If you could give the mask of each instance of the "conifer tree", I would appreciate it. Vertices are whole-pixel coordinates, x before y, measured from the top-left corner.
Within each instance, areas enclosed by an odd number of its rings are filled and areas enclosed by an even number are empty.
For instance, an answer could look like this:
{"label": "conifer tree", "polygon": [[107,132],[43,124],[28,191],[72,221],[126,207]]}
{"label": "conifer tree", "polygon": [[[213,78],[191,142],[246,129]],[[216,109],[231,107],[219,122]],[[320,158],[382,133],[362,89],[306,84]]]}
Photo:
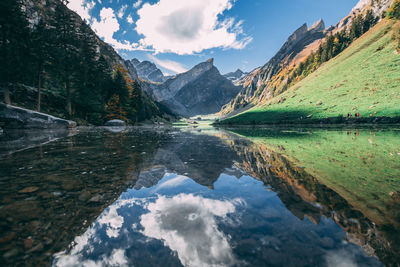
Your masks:
{"label": "conifer tree", "polygon": [[29,56],[28,43],[30,34],[27,21],[24,14],[21,10],[21,2],[18,0],[1,0],[0,3],[0,76],[0,86],[4,88],[5,92],[5,102],[10,103],[9,94],[9,84],[12,83],[21,82],[26,69],[26,60]]}
{"label": "conifer tree", "polygon": [[72,115],[72,103],[71,101],[72,97],[71,86],[73,75],[76,70],[77,54],[77,36],[75,28],[74,22],[66,6],[68,4],[68,0],[62,0],[62,5],[57,5],[55,12],[56,22],[55,29],[56,27],[56,37],[55,44],[57,52],[57,57],[56,68],[61,79],[65,90],[67,101],[67,112],[69,117],[73,116]]}
{"label": "conifer tree", "polygon": [[47,26],[44,22],[42,18],[38,24],[33,30],[31,40],[31,61],[32,59],[31,65],[33,70],[36,77],[36,83],[38,92],[37,95],[37,109],[40,113],[41,107],[41,98],[42,78],[46,65],[50,64],[51,58],[51,54],[49,53],[50,47],[50,42],[49,38],[50,34]]}
{"label": "conifer tree", "polygon": [[367,32],[372,26],[376,24],[376,19],[374,15],[372,10],[368,10],[365,16],[363,26],[363,33]]}
{"label": "conifer tree", "polygon": [[78,66],[79,71],[75,73],[75,85],[77,89],[75,100],[79,107],[80,113],[87,119],[89,113],[101,113],[101,97],[99,88],[96,83],[96,76],[100,75],[102,74],[97,73],[97,61],[96,42],[85,22],[82,22],[79,29],[79,68]]}

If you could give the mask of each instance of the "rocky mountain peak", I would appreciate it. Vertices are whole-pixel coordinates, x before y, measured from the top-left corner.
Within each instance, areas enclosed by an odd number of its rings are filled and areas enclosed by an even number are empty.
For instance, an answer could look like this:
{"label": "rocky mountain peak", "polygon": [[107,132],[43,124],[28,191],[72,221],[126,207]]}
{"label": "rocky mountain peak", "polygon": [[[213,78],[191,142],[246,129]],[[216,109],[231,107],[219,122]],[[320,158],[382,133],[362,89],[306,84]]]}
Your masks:
{"label": "rocky mountain peak", "polygon": [[238,69],[233,73],[238,74],[243,74],[243,71],[239,69]]}
{"label": "rocky mountain peak", "polygon": [[308,30],[309,31],[311,31],[320,32],[325,30],[325,24],[323,20],[324,19],[321,19],[319,20],[312,25]]}
{"label": "rocky mountain peak", "polygon": [[201,73],[209,70],[214,67],[213,62],[213,58],[211,58],[207,60],[207,61],[200,63],[195,66],[190,70],[185,73],[192,77],[200,75]]}
{"label": "rocky mountain peak", "polygon": [[307,25],[305,22],[301,27],[296,30],[288,39],[286,43],[291,43],[296,42],[300,39],[307,33],[308,29]]}
{"label": "rocky mountain peak", "polygon": [[131,58],[131,62],[136,68],[137,65],[141,63],[138,59],[134,58],[132,60]]}
{"label": "rocky mountain peak", "polygon": [[149,61],[142,61],[142,62],[135,58],[129,61],[136,69],[138,76],[143,79],[152,82],[161,83],[165,81],[167,79],[163,74],[157,67],[155,64]]}
{"label": "rocky mountain peak", "polygon": [[230,72],[224,75],[223,76],[229,80],[230,80],[234,83],[242,78],[245,74],[242,70],[238,69],[234,72]]}

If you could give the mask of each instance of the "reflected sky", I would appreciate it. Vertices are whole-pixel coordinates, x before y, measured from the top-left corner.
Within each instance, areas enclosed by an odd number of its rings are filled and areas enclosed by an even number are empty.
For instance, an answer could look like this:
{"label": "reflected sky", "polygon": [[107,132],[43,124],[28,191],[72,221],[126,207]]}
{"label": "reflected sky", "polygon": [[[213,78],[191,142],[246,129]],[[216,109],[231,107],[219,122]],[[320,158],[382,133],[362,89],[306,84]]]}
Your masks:
{"label": "reflected sky", "polygon": [[228,173],[239,173],[233,169],[228,169],[214,182],[213,189],[198,184],[189,177],[167,172],[158,183],[150,188],[130,189],[121,195],[118,200],[108,207],[87,230],[84,234],[77,236],[68,250],[55,254],[53,266],[147,266],[158,265],[162,262],[164,266],[243,266],[247,265],[298,266],[380,266],[379,260],[365,255],[361,248],[347,241],[345,232],[331,219],[323,217],[317,224],[306,218],[300,219],[292,214],[285,206],[275,192],[261,182],[245,174],[238,178]]}

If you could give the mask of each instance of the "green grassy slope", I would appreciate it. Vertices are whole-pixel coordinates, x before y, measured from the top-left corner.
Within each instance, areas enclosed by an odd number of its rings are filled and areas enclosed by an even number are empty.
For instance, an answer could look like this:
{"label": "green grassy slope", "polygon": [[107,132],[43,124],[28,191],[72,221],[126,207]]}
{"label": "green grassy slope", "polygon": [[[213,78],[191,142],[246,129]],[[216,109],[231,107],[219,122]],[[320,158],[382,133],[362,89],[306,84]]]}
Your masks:
{"label": "green grassy slope", "polygon": [[336,57],[323,65],[315,72],[289,89],[284,93],[264,104],[222,121],[222,123],[233,124],[304,123],[318,122],[329,117],[331,122],[342,122],[341,116],[345,116],[349,113],[359,112],[362,118],[358,121],[369,121],[378,117],[400,117],[400,55],[396,50],[397,44],[392,38],[395,21],[385,19],[357,40],[348,48]]}

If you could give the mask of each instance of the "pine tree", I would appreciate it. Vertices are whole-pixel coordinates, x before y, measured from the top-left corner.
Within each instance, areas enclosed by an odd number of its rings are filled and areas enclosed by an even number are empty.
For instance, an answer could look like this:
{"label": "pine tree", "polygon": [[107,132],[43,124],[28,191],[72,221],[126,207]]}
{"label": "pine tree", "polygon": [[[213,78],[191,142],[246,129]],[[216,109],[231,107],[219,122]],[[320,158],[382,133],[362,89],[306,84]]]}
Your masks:
{"label": "pine tree", "polygon": [[80,113],[88,120],[88,113],[101,113],[101,93],[99,88],[96,83],[96,76],[101,75],[97,71],[97,62],[96,41],[85,22],[82,23],[79,29],[79,71],[75,73],[75,86],[77,89],[75,96],[75,101],[79,107]]}
{"label": "pine tree", "polygon": [[368,10],[365,16],[363,26],[363,30],[364,34],[366,32],[372,27],[376,24],[376,19],[374,15],[372,9]]}
{"label": "pine tree", "polygon": [[364,23],[362,15],[357,15],[353,20],[352,24],[350,28],[350,37],[351,41],[353,41],[359,37],[363,34],[363,25]]}
{"label": "pine tree", "polygon": [[106,114],[106,119],[110,120],[115,119],[119,119],[125,121],[127,120],[126,115],[127,114],[121,103],[119,96],[116,94],[114,94],[110,99],[107,104],[106,106],[107,116]]}
{"label": "pine tree", "polygon": [[76,69],[76,65],[78,57],[77,44],[77,36],[75,28],[74,22],[66,6],[68,4],[68,0],[62,0],[62,5],[57,5],[55,12],[56,21],[55,25],[56,31],[56,37],[55,44],[57,52],[56,57],[57,57],[56,68],[61,79],[64,87],[67,99],[67,112],[69,117],[73,116],[72,115],[72,107],[71,84],[74,73]]}
{"label": "pine tree", "polygon": [[112,95],[106,106],[106,119],[120,119],[126,121],[127,119],[127,111],[129,108],[129,89],[126,81],[123,74],[116,65],[116,70],[114,71],[113,80]]}
{"label": "pine tree", "polygon": [[104,107],[105,105],[111,97],[113,93],[112,91],[113,83],[112,77],[111,74],[111,68],[105,58],[101,55],[96,64],[96,71],[99,75],[96,75],[96,85],[99,89],[100,93],[101,101],[102,112],[104,113]]}
{"label": "pine tree", "polygon": [[127,86],[126,80],[120,70],[116,70],[115,74],[114,75],[114,88],[115,92],[119,97],[120,102],[123,107],[125,107],[128,105],[129,99],[129,89]]}
{"label": "pine tree", "polygon": [[29,45],[28,43],[30,34],[27,21],[24,14],[21,10],[21,2],[18,0],[1,0],[0,3],[0,77],[0,86],[5,89],[5,102],[10,104],[9,91],[9,84],[12,83],[21,82],[27,66],[26,61],[29,56]]}
{"label": "pine tree", "polygon": [[140,112],[142,108],[142,93],[141,88],[138,82],[137,81],[133,81],[132,87],[132,91],[130,93],[130,98],[131,116],[133,117],[135,122],[137,123],[139,119]]}
{"label": "pine tree", "polygon": [[45,71],[46,66],[52,61],[50,52],[49,54],[50,48],[50,42],[49,37],[50,35],[48,27],[44,22],[42,18],[34,29],[32,33],[31,44],[31,62],[32,68],[36,77],[37,87],[38,91],[37,96],[37,109],[40,113],[41,107],[41,95],[42,81],[42,77]]}

